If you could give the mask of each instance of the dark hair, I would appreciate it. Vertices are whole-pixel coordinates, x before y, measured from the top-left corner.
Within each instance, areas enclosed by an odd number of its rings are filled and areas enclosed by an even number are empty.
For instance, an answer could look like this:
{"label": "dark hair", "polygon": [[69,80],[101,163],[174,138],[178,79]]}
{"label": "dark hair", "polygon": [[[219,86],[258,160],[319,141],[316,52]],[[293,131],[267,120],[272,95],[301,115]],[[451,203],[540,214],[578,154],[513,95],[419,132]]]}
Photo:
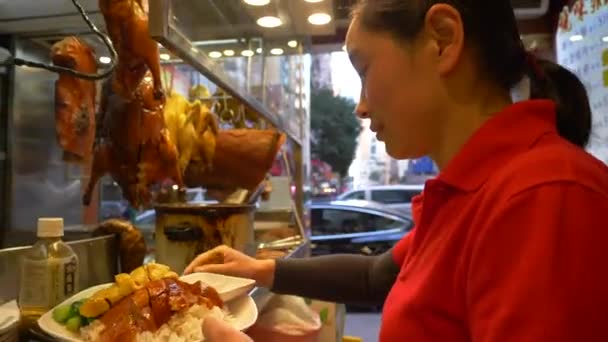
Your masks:
{"label": "dark hair", "polygon": [[564,68],[546,60],[530,59],[520,38],[516,20],[510,0],[360,0],[353,10],[352,15],[357,17],[365,28],[372,31],[381,31],[390,33],[398,40],[406,42],[415,37],[423,26],[426,14],[432,5],[440,3],[449,4],[459,11],[464,24],[465,34],[469,43],[477,49],[481,64],[487,74],[504,89],[510,89],[521,80],[524,75],[530,76],[532,86],[531,98],[548,98],[557,103],[557,128],[562,137],[579,146],[584,147],[589,139],[591,127],[591,112],[586,91],[583,85],[576,76]]}

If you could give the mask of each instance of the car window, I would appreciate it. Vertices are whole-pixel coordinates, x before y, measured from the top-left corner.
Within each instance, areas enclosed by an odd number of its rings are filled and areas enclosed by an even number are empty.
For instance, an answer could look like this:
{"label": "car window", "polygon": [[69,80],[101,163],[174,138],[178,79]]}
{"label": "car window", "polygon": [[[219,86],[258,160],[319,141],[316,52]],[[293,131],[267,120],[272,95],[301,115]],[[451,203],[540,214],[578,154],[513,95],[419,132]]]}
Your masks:
{"label": "car window", "polygon": [[403,223],[380,214],[379,215],[349,210],[335,209],[313,209],[311,213],[312,235],[322,235],[343,234],[364,232],[385,230],[403,227]]}
{"label": "car window", "polygon": [[365,196],[364,191],[356,191],[347,195],[342,199],[344,200],[365,200]]}
{"label": "car window", "polygon": [[387,204],[394,204],[411,203],[413,197],[420,194],[420,191],[414,190],[373,190],[371,196],[372,201]]}

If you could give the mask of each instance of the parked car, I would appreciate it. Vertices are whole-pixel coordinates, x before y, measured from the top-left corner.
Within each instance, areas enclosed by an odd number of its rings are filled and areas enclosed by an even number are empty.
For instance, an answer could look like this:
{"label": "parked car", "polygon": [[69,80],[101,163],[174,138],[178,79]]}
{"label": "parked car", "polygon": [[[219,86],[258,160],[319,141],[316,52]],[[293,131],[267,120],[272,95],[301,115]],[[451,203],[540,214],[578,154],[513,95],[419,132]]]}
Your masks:
{"label": "parked car", "polygon": [[340,200],[366,200],[381,203],[388,207],[402,212],[407,215],[411,215],[411,204],[412,198],[421,193],[425,185],[420,184],[418,185],[390,185],[372,186],[350,191],[340,195],[337,199]]}
{"label": "parked car", "polygon": [[312,235],[312,255],[318,255],[338,253],[349,253],[373,255],[380,254],[388,250],[408,232],[413,228],[413,221],[409,216],[375,202],[360,200],[347,200],[322,203],[309,203]]}

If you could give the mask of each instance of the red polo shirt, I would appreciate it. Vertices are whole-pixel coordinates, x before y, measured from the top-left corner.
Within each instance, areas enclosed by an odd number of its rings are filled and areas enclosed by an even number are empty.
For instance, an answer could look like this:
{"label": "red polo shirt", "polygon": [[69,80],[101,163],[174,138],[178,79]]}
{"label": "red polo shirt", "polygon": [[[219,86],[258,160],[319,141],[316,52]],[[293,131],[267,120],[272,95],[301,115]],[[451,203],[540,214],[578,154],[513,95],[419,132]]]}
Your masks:
{"label": "red polo shirt", "polygon": [[380,338],[381,342],[455,342],[464,341],[487,342],[549,342],[562,341],[575,342],[608,341],[608,168],[583,150],[560,138],[556,131],[553,102],[536,100],[514,104],[487,121],[469,140],[436,179],[427,182],[423,194],[414,201],[415,229],[394,247],[393,256],[401,271],[385,303]]}

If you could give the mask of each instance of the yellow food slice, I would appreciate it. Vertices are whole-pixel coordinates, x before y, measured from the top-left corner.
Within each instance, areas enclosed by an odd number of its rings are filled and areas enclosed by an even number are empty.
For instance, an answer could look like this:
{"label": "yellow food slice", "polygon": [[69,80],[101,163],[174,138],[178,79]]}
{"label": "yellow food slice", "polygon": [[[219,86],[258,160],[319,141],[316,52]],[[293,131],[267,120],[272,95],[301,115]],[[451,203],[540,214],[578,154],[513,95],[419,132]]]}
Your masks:
{"label": "yellow food slice", "polygon": [[134,281],[129,274],[123,273],[122,273],[115,276],[115,283],[118,288],[119,288],[119,292],[122,297],[125,297],[136,291],[138,288],[137,284]]}
{"label": "yellow food slice", "polygon": [[149,264],[144,266],[147,270],[150,281],[153,281],[161,279],[168,273],[170,272],[170,270],[169,266],[163,265],[161,264],[151,263]]}
{"label": "yellow food slice", "polygon": [[82,306],[80,307],[79,311],[82,316],[90,318],[97,317],[101,315],[110,309],[109,303],[103,298],[99,297],[94,297],[96,298],[91,298],[84,302]]}
{"label": "yellow food slice", "polygon": [[141,266],[131,272],[130,276],[135,283],[138,289],[146,285],[150,280],[148,276],[148,273],[144,267],[145,266]]}

